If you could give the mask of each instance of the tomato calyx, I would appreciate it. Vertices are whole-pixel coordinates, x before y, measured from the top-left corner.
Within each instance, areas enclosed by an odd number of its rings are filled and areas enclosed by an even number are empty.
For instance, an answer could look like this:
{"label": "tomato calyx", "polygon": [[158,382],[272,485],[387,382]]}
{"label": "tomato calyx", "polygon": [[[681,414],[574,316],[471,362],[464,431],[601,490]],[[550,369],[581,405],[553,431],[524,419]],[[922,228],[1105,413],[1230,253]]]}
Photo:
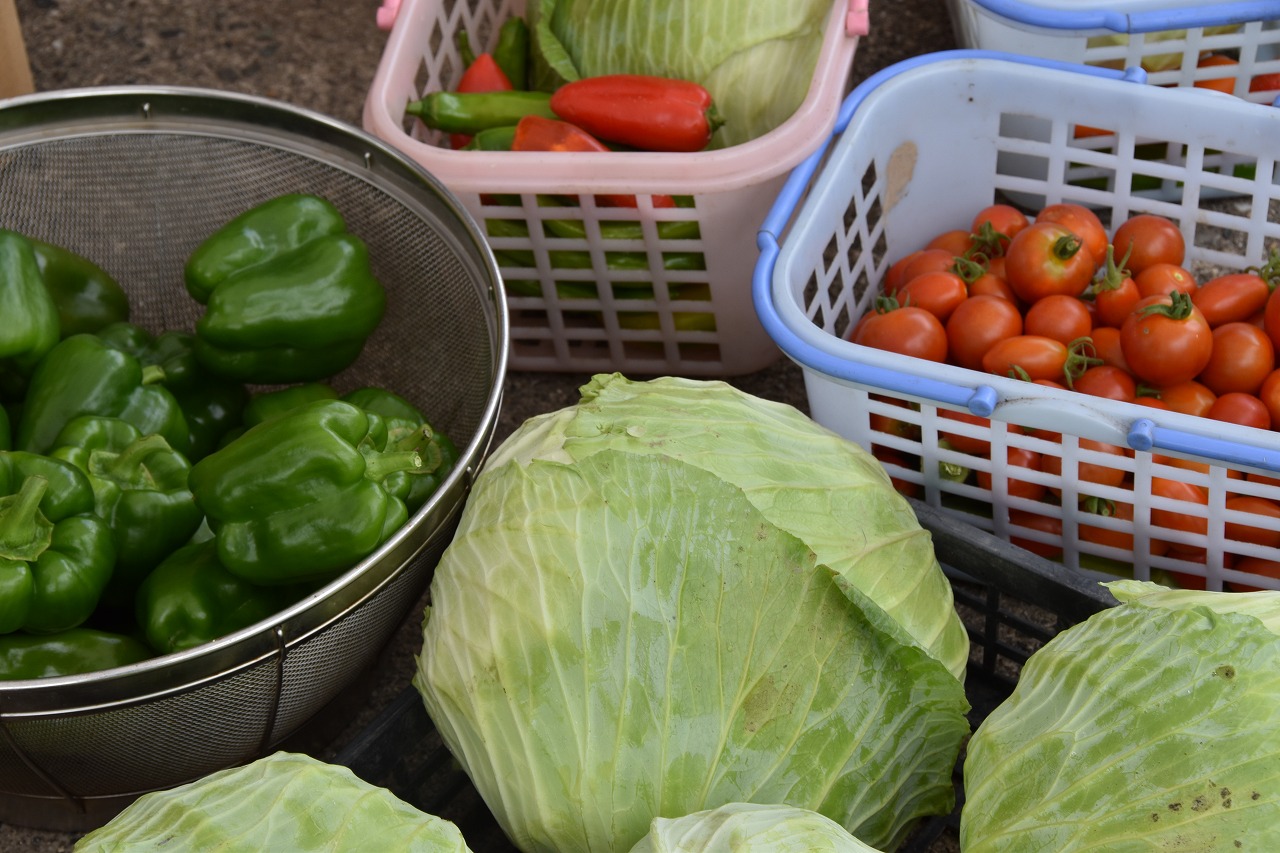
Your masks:
{"label": "tomato calyx", "polygon": [[1256,274],[1266,283],[1269,290],[1274,291],[1280,283],[1280,249],[1272,249],[1269,258],[1262,266],[1250,266],[1244,271]]}
{"label": "tomato calyx", "polygon": [[1114,257],[1114,245],[1108,244],[1103,268],[1100,276],[1088,293],[1089,297],[1095,297],[1100,292],[1113,291],[1119,289],[1125,280],[1131,277],[1130,273],[1125,267],[1132,250],[1132,245],[1127,249],[1123,258],[1117,263]]}
{"label": "tomato calyx", "polygon": [[[965,257],[956,257],[954,267],[955,273],[967,284],[971,284],[988,272],[988,257],[982,253],[967,253]],[[985,222],[983,226],[990,226]]]}
{"label": "tomato calyx", "polygon": [[[960,483],[966,480],[970,472],[969,468],[959,463],[946,461],[938,461],[938,472],[941,479],[945,481]],[[941,450],[954,449],[946,439],[938,439],[937,445]]]}
{"label": "tomato calyx", "polygon": [[1061,235],[1054,240],[1050,249],[1052,256],[1062,261],[1066,261],[1075,257],[1084,245],[1083,239],[1071,233]]}
{"label": "tomato calyx", "polygon": [[970,234],[972,245],[971,253],[979,253],[988,257],[997,257],[1005,254],[1005,247],[1012,240],[1010,236],[997,230],[990,221],[983,221],[976,232]]}
{"label": "tomato calyx", "polygon": [[1195,309],[1190,295],[1181,291],[1174,291],[1169,294],[1169,302],[1160,301],[1137,308],[1135,312],[1144,317],[1159,315],[1166,317],[1172,320],[1185,320],[1190,317]]}

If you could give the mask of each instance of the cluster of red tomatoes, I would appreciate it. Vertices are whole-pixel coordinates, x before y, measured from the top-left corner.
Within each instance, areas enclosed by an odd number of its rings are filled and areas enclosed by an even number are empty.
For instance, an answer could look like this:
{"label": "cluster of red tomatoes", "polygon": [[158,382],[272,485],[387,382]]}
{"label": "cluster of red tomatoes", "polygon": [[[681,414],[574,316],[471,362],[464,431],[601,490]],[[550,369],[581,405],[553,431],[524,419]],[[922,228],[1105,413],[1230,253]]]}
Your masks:
{"label": "cluster of red tomatoes", "polygon": [[[1280,249],[1264,265],[1199,281],[1186,266],[1185,240],[1175,222],[1157,215],[1138,213],[1109,230],[1089,207],[1066,203],[1050,205],[1030,216],[1010,205],[993,204],[977,212],[968,226],[936,235],[925,247],[897,260],[888,270],[873,309],[857,320],[847,336],[855,343],[1076,392],[1269,430],[1280,429],[1280,370],[1275,353],[1280,346]],[[1257,525],[1227,523],[1226,538],[1280,549],[1280,502],[1241,493],[1228,498],[1227,509],[1260,515]],[[1155,477],[1151,490],[1169,499],[1207,505],[1206,488],[1169,477]],[[1205,534],[1208,520],[1196,514],[1152,509],[1154,526]],[[1050,472],[1062,462],[1056,455],[1010,446],[1007,471],[1022,467]],[[1123,488],[1129,475],[1122,468],[1090,463],[1080,465],[1078,480]],[[1133,536],[1081,523],[1080,538],[1132,552]],[[1280,550],[1275,562],[1254,556],[1231,558],[1234,568],[1280,577]],[[1010,477],[1009,492],[1033,500],[1058,500],[1044,485]],[[988,455],[990,443],[962,434],[942,434],[952,447],[964,453]],[[1020,512],[1014,522],[1061,535],[1060,518]],[[1189,560],[1204,559],[1204,547],[1157,541],[1152,548]],[[1132,517],[1132,506],[1091,499],[1080,510]],[[1127,454],[1127,449],[1081,438],[1080,446],[1100,454]],[[939,415],[982,425],[987,421],[967,413],[940,410]],[[1182,468],[1208,467],[1172,457],[1159,457],[1161,463]],[[1055,557],[1059,550],[1023,540],[1022,545]],[[1254,478],[1280,486],[1280,478]],[[1195,586],[1203,578],[1182,578]]]}

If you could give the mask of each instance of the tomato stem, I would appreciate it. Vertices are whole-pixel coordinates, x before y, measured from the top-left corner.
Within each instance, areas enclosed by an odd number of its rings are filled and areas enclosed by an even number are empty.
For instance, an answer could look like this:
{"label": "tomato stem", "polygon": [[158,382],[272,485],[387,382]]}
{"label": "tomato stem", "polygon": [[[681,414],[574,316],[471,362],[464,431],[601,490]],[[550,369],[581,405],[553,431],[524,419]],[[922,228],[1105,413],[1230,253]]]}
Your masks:
{"label": "tomato stem", "polygon": [[1190,317],[1194,309],[1194,305],[1189,294],[1176,290],[1169,293],[1169,302],[1158,302],[1142,307],[1138,312],[1143,316],[1162,315],[1174,320],[1185,320]]}

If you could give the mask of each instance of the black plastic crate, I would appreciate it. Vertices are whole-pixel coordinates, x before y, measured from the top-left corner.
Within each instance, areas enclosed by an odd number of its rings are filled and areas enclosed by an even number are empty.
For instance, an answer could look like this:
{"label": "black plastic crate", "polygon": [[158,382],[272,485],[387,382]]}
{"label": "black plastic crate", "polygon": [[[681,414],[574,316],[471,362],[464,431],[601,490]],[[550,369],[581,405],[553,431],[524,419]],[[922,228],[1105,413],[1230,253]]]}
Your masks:
{"label": "black plastic crate", "polygon": [[[1011,544],[922,503],[910,501],[923,527],[930,531],[939,560],[952,583],[957,607],[972,642],[965,689],[972,707],[968,718],[974,728],[1009,695],[1028,656],[1060,631],[1115,603],[1109,592],[1094,579]],[[489,853],[516,853],[484,802],[431,723],[417,689],[408,686],[336,756],[335,762],[346,765],[367,782],[385,787],[410,804],[456,824],[472,849]],[[963,790],[959,762],[955,774],[957,805],[951,814],[924,821],[897,853],[956,853]]]}

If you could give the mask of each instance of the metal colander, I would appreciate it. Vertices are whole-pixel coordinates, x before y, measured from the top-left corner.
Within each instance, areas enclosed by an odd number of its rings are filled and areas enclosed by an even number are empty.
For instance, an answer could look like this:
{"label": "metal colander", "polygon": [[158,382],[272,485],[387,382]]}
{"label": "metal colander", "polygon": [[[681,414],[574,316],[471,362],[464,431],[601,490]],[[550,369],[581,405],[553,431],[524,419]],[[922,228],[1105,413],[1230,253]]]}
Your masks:
{"label": "metal colander", "polygon": [[422,593],[454,527],[471,480],[494,434],[507,358],[507,314],[497,267],[472,219],[443,186],[411,161],[364,132],[311,112],[263,99],[189,88],[116,87],[47,93],[9,100],[0,109],[0,226],[67,247],[94,260],[117,278],[131,296],[133,321],[153,331],[192,328],[201,309],[181,283],[183,262],[201,240],[237,213],[285,192],[309,192],[330,199],[369,248],[374,272],[388,290],[385,316],[357,363],[331,382],[340,392],[371,383],[390,388],[415,402],[460,448],[460,462],[433,498],[380,550],[313,595],[265,622],[200,647],[120,669],[78,676],[0,683],[0,821],[48,829],[83,830],[104,822],[140,793],[182,783],[263,754],[300,728],[369,666]]}

